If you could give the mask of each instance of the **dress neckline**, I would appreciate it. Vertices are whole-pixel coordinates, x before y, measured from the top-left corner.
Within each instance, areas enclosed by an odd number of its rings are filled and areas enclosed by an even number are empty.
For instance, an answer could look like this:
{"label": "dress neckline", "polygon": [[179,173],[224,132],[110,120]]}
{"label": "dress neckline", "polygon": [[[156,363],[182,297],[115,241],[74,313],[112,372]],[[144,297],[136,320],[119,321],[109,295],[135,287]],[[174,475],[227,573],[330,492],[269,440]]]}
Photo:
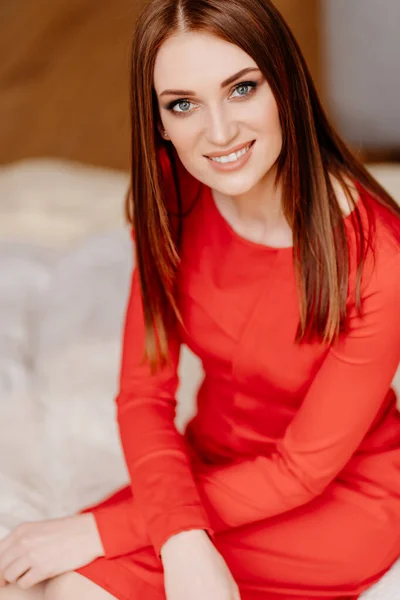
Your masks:
{"label": "dress neckline", "polygon": [[277,247],[264,244],[250,240],[240,235],[230,224],[221,213],[217,206],[213,196],[211,187],[204,184],[204,192],[207,204],[210,206],[218,221],[229,234],[241,244],[246,246],[254,250],[259,250],[266,253],[271,253],[278,254],[276,253],[292,255],[293,249],[293,245],[285,247]]}
{"label": "dress neckline", "polygon": [[[228,233],[241,244],[251,249],[260,251],[266,253],[271,253],[292,256],[294,247],[293,245],[289,246],[281,247],[272,246],[253,241],[240,235],[229,223],[222,214],[217,206],[213,196],[211,187],[203,183],[203,194],[205,197],[207,205],[209,205],[217,220]],[[358,182],[355,182],[358,192],[357,205],[359,209],[362,208],[362,189]],[[346,225],[353,217],[354,209],[342,218]]]}

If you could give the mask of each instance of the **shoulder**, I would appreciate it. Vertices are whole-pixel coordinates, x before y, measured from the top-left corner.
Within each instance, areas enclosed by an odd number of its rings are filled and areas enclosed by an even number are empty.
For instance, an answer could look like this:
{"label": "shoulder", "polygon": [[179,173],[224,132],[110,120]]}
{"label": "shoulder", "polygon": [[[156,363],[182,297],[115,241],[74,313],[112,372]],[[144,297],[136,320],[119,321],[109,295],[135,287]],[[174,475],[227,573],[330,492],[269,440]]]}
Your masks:
{"label": "shoulder", "polygon": [[391,209],[384,205],[367,190],[361,186],[358,186],[361,217],[366,235],[369,233],[368,241],[376,260],[381,264],[394,262],[398,262],[400,258],[400,216],[393,213]]}
{"label": "shoulder", "polygon": [[[356,203],[359,210],[363,228],[366,234],[369,223],[373,226],[370,241],[377,249],[382,249],[396,253],[400,247],[400,216],[395,214],[380,202],[366,189],[360,184],[351,180],[351,179],[345,176],[345,181],[352,200]],[[350,203],[340,183],[335,177],[331,176],[331,180],[338,203],[342,211],[343,217],[348,223],[352,222],[351,214],[353,207]]]}
{"label": "shoulder", "polygon": [[360,228],[362,232],[364,243],[364,259],[361,274],[361,284],[360,291],[362,300],[376,293],[383,298],[385,294],[394,295],[400,303],[400,218],[378,200],[367,190],[357,182],[352,182],[349,187],[354,201],[356,202],[357,210],[353,210],[342,189],[334,185],[337,196],[338,202],[342,210],[348,242],[349,258],[349,277],[348,300],[350,306],[354,305],[360,264]]}
{"label": "shoulder", "polygon": [[385,298],[391,298],[392,306],[400,306],[400,218],[380,202],[366,190],[360,187],[360,208],[361,218],[366,239],[367,249],[363,271],[362,288],[362,297],[369,297],[376,294],[384,303]]}

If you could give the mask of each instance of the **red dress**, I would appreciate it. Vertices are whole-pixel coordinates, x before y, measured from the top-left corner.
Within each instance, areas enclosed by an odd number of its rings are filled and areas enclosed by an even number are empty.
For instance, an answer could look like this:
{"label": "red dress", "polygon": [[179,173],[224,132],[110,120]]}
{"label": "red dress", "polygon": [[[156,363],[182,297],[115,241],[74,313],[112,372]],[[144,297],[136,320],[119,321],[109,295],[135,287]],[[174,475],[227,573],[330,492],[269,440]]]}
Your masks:
{"label": "red dress", "polygon": [[[220,213],[207,186],[200,184],[200,196],[185,220],[178,299],[186,327],[169,332],[172,365],[151,378],[146,365],[139,366],[143,348],[144,329],[137,273],[134,269],[126,317],[117,408],[122,443],[132,483],[98,505],[84,509],[94,513],[106,555],[77,570],[121,600],[160,600],[165,599],[160,547],[173,533],[198,528],[207,530],[239,585],[242,600],[270,600],[353,599],[378,580],[400,555],[400,417],[391,383],[400,360],[400,243],[392,227],[396,219],[362,189],[358,203],[365,223],[365,202],[371,205],[376,219],[375,266],[369,256],[362,285],[363,319],[357,314],[354,304],[355,263],[351,216],[345,218],[351,254],[351,272],[348,299],[348,330],[330,347],[318,342],[296,345],[294,339],[299,317],[292,248],[273,248],[248,241],[238,235]],[[187,345],[202,361],[205,375],[197,394],[198,410],[182,436],[174,426],[177,368],[181,342]],[[183,175],[185,193],[189,198],[200,182]]]}

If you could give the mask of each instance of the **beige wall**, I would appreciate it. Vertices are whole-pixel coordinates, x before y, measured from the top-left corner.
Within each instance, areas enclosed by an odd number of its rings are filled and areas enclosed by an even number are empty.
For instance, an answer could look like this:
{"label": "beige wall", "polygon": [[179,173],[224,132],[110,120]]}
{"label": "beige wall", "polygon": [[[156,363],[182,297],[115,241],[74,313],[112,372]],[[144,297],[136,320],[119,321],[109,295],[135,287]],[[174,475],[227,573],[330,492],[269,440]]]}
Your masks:
{"label": "beige wall", "polygon": [[[98,165],[124,169],[128,167],[129,145],[128,76],[130,33],[137,9],[144,2],[135,0],[23,0],[0,0],[0,164],[27,157],[48,156],[65,158]],[[291,26],[303,49],[318,86],[319,84],[318,0],[276,0],[277,4]]]}
{"label": "beige wall", "polygon": [[321,0],[321,26],[323,33],[325,65],[324,80],[329,109],[339,131],[346,135],[347,140],[357,147],[361,146],[370,150],[390,152],[400,154],[400,79],[399,75],[400,41],[399,35],[400,17],[400,0],[379,0],[379,2],[362,0],[351,0],[351,11],[348,0]]}

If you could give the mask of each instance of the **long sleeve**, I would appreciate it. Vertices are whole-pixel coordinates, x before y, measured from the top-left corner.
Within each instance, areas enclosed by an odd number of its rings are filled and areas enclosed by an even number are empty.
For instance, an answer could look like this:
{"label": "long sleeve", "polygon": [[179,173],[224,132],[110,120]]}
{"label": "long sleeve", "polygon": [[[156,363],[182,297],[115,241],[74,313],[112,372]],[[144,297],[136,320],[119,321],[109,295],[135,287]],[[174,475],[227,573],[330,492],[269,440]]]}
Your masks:
{"label": "long sleeve", "polygon": [[[151,542],[158,553],[164,542],[175,533],[191,529],[205,529],[212,538],[213,534],[192,473],[188,451],[183,436],[178,432],[174,423],[176,406],[176,392],[178,384],[177,368],[180,354],[180,339],[175,331],[168,331],[170,364],[163,367],[155,375],[151,375],[148,363],[142,364],[145,330],[138,272],[134,269],[124,328],[123,345],[120,374],[119,391],[116,399],[117,417],[122,445],[129,473],[136,506],[143,520]],[[124,519],[121,511],[119,518]]]}
{"label": "long sleeve", "polygon": [[[198,521],[202,527],[207,527],[200,502],[205,509],[212,530],[216,532],[266,519],[305,504],[321,493],[346,465],[373,423],[386,396],[400,359],[400,262],[398,252],[393,259],[380,262],[363,295],[363,317],[359,316],[354,309],[349,312],[349,328],[330,349],[306,395],[301,406],[271,454],[239,460],[227,466],[206,466],[198,468],[192,477],[178,436],[173,427],[173,396],[176,380],[165,375],[163,391],[152,389],[152,382],[147,378],[135,400],[126,390],[136,389],[131,375],[124,383],[125,396],[120,399],[120,421],[126,456],[131,468],[134,498],[103,510],[97,522],[109,556],[132,551],[149,544],[152,539],[164,540],[174,528],[178,530]],[[122,523],[125,517],[132,525],[120,539],[121,544],[111,543],[113,523]],[[141,511],[149,517],[152,529],[141,525]],[[129,324],[128,335],[136,335]]]}

